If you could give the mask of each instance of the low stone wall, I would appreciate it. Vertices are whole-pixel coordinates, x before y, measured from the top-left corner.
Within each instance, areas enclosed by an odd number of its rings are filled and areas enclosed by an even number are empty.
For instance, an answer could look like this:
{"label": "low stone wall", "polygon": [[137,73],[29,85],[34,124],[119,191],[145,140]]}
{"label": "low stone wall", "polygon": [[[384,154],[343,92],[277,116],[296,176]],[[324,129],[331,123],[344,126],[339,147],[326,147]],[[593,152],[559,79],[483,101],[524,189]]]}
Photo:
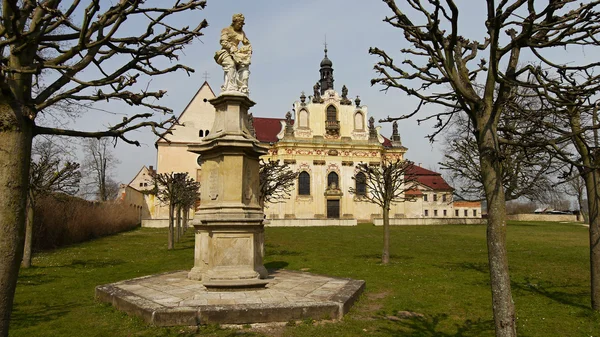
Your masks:
{"label": "low stone wall", "polygon": [[266,227],[308,227],[331,226],[357,226],[357,219],[271,219],[263,221]]}
{"label": "low stone wall", "polygon": [[[460,224],[477,225],[486,223],[486,219],[480,218],[390,218],[390,225],[398,226],[407,225],[443,225]],[[374,226],[383,226],[383,218],[377,218],[373,220]]]}
{"label": "low stone wall", "polygon": [[168,219],[142,219],[141,226],[141,227],[150,228],[167,228],[168,226]]}
{"label": "low stone wall", "polygon": [[576,215],[568,214],[514,214],[512,215],[507,215],[507,220],[522,221],[539,221],[560,222],[580,222],[583,220],[578,220]]}

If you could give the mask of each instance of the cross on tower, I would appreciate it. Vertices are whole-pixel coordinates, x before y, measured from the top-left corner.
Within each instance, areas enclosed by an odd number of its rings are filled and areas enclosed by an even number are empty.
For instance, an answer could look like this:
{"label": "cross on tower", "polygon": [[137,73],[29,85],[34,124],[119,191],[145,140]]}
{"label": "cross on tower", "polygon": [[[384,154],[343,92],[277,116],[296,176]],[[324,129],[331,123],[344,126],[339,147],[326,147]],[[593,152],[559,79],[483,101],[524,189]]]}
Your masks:
{"label": "cross on tower", "polygon": [[208,72],[206,70],[203,74],[203,76],[205,80],[206,83],[207,81],[210,77]]}
{"label": "cross on tower", "polygon": [[324,47],[325,57],[327,57],[327,47],[326,36],[325,34]]}

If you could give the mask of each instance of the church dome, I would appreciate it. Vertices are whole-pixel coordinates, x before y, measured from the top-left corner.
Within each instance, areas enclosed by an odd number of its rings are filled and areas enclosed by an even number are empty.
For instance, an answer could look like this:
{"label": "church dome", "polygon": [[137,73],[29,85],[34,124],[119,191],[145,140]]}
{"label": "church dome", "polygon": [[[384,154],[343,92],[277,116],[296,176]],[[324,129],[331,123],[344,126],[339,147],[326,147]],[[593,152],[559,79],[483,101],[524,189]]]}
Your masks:
{"label": "church dome", "polygon": [[320,66],[323,67],[332,67],[332,61],[325,56],[323,60],[321,61]]}

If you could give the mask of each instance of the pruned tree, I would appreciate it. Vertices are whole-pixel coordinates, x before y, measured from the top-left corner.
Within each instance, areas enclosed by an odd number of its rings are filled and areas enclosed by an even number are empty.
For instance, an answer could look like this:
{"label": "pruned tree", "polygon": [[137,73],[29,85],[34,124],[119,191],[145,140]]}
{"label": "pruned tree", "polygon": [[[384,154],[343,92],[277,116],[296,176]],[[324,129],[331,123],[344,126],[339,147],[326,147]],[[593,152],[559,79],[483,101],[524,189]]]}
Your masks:
{"label": "pruned tree", "polygon": [[[382,85],[384,90],[396,88],[417,99],[419,103],[413,111],[407,114],[386,119],[390,121],[409,118],[416,115],[422,116],[419,121],[436,120],[435,131],[429,136],[433,140],[458,112],[466,114],[473,125],[473,133],[477,143],[481,176],[488,207],[487,243],[496,336],[516,336],[514,303],[512,299],[506,247],[506,229],[505,194],[503,183],[503,169],[498,126],[507,105],[519,87],[526,86],[527,74],[533,69],[528,65],[522,65],[523,51],[528,50],[537,58],[543,57],[544,50],[584,43],[594,38],[598,31],[598,16],[595,9],[599,1],[577,4],[570,0],[556,0],[540,4],[525,0],[500,1],[486,0],[482,4],[485,8],[485,20],[480,30],[469,28],[487,35],[482,42],[461,35],[461,10],[455,1],[435,1],[405,0],[406,13],[392,0],[382,0],[393,14],[383,20],[399,30],[409,46],[400,51],[405,56],[399,63],[394,60],[395,56],[377,48],[371,48],[369,52],[382,58],[374,67],[380,76],[372,80],[372,84]],[[447,110],[423,115],[422,107],[434,104]],[[472,6],[470,2],[462,5]]]}
{"label": "pruned tree", "polygon": [[260,205],[264,208],[266,204],[282,202],[286,199],[288,199],[295,185],[296,180],[298,176],[298,172],[293,172],[289,165],[277,160],[273,160],[269,158],[267,162],[260,158],[259,177],[260,190],[259,201]]}
{"label": "pruned tree", "polygon": [[[505,192],[506,202],[522,198],[547,204],[555,193],[555,186],[561,167],[565,165],[542,147],[523,147],[500,143],[499,152],[502,158],[502,182]],[[450,179],[462,198],[480,200],[485,198],[483,183],[479,163],[478,146],[472,131],[473,127],[468,118],[464,114],[455,116],[444,134],[444,157],[440,163],[441,169],[447,171]],[[499,123],[498,130],[500,137],[509,139],[513,136],[509,132],[515,128],[524,129],[535,127],[526,121],[510,117],[505,113]],[[519,122],[525,125],[520,126]]]}
{"label": "pruned tree", "polygon": [[33,237],[36,200],[40,197],[54,193],[62,193],[70,195],[75,195],[78,191],[81,178],[80,166],[78,163],[70,161],[63,156],[64,149],[56,144],[50,139],[43,139],[34,143],[32,150],[32,157],[30,170],[29,189],[27,204],[24,252],[21,266],[28,269],[31,265],[32,257],[32,245]]}
{"label": "pruned tree", "polygon": [[389,218],[389,212],[393,203],[404,201],[411,201],[412,198],[406,196],[406,192],[416,188],[416,177],[413,172],[413,163],[409,161],[396,159],[396,160],[384,158],[379,165],[373,165],[369,163],[360,163],[356,165],[354,179],[356,183],[354,187],[349,187],[349,193],[354,194],[362,198],[366,201],[376,204],[382,208],[383,218],[383,243],[382,264],[388,264],[390,259],[389,246],[390,241]]}
{"label": "pruned tree", "polygon": [[118,195],[118,184],[113,177],[113,170],[120,161],[113,155],[111,140],[107,138],[96,139],[92,138],[85,140],[83,145],[84,159],[82,167],[85,181],[84,192],[86,196],[92,196],[99,201],[103,201],[114,200]]}
{"label": "pruned tree", "polygon": [[[191,28],[184,26],[173,17],[186,11],[205,8],[206,0],[148,2],[141,0],[115,1],[111,3],[98,0],[74,1],[48,0],[30,1],[2,0],[0,19],[0,257],[0,336],[7,336],[18,272],[23,252],[25,215],[32,140],[35,135],[49,134],[82,137],[114,137],[131,144],[140,144],[127,137],[127,132],[142,127],[150,127],[158,134],[172,121],[158,122],[147,119],[153,116],[152,111],[171,113],[171,109],[155,102],[166,94],[164,90],[155,90],[140,82],[144,75],[153,76],[183,70],[189,73],[194,70],[184,65],[162,61],[176,61],[183,47],[202,34],[201,30],[208,25],[206,21],[198,20],[198,26]],[[138,106],[148,111],[124,117],[122,121],[98,131],[86,131],[47,126],[37,117],[62,103],[81,104],[117,99],[133,106]]]}
{"label": "pruned tree", "polygon": [[200,183],[188,177],[188,181],[185,186],[185,190],[182,196],[180,201],[181,205],[183,222],[183,229],[184,233],[187,231],[189,219],[189,211],[195,209],[196,204],[200,197]]}
{"label": "pruned tree", "polygon": [[[160,201],[169,206],[169,220],[168,249],[173,249],[175,241],[179,242],[181,234],[181,214],[184,205],[188,205],[194,197],[198,196],[199,183],[190,178],[187,173],[172,173],[163,173],[154,175],[155,188],[151,193],[155,194]],[[177,218],[177,224],[174,223]]]}

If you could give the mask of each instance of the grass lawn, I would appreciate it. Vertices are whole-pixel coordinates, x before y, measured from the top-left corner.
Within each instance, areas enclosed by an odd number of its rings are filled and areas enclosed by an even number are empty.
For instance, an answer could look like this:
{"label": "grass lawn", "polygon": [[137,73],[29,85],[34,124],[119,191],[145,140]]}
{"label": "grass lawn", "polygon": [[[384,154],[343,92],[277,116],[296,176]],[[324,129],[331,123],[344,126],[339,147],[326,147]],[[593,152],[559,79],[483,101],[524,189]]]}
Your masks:
{"label": "grass lawn", "polygon": [[[494,336],[484,226],[413,226],[391,227],[391,263],[386,266],[380,264],[382,228],[369,225],[354,227],[292,228],[266,228],[266,267],[309,271],[315,273],[366,280],[367,288],[360,300],[341,322],[333,323],[300,322],[274,330],[278,334],[293,336]],[[34,267],[20,272],[9,336],[194,336],[195,332],[186,328],[159,328],[148,326],[138,319],[130,317],[94,300],[94,286],[140,276],[175,270],[190,269],[193,265],[193,238],[191,230],[174,251],[166,251],[167,230],[140,229],[37,255],[33,261]],[[589,309],[589,264],[587,227],[571,224],[517,222],[508,226],[509,259],[519,336],[600,336],[600,315]],[[261,334],[248,328],[237,331],[214,326],[199,328],[198,335],[222,336],[257,335]],[[400,318],[397,311],[408,311],[420,314],[412,318]]]}

